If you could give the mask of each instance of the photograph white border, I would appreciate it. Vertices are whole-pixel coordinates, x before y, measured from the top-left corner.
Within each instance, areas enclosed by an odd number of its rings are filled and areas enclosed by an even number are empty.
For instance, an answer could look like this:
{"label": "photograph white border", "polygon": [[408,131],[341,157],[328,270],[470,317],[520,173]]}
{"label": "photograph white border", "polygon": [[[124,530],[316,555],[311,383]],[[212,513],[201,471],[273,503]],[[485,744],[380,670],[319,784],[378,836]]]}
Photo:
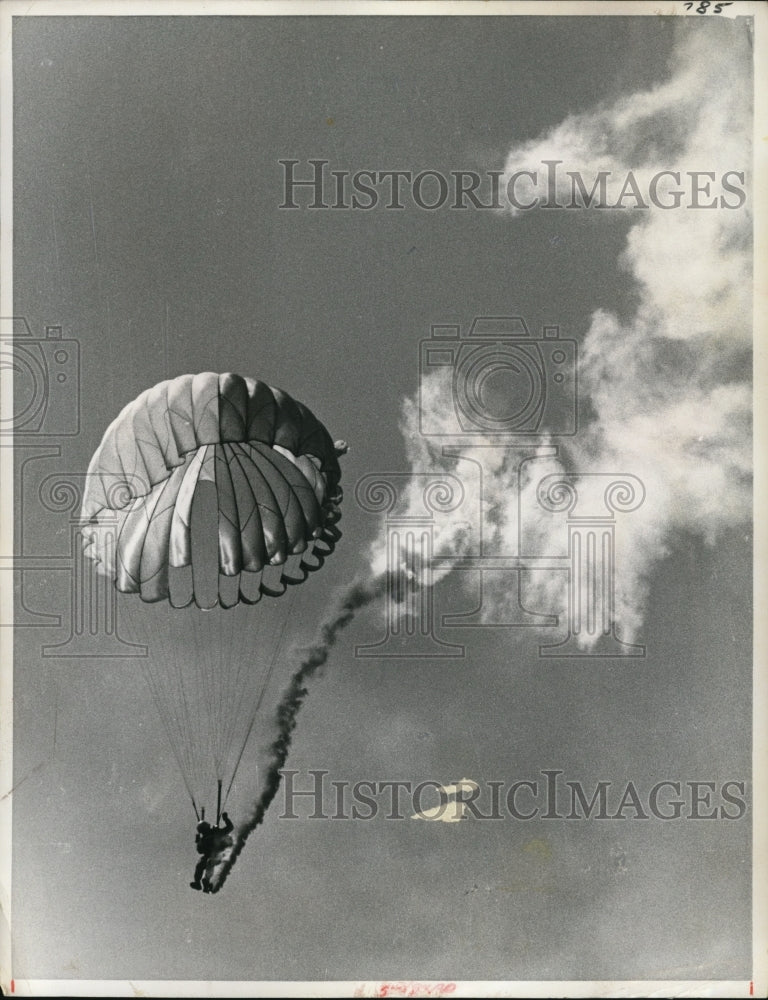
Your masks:
{"label": "photograph white border", "polygon": [[[755,28],[754,231],[754,452],[755,456],[753,778],[753,981],[500,981],[451,983],[450,996],[539,997],[764,997],[768,996],[768,788],[766,784],[768,753],[766,655],[768,641],[768,520],[760,515],[768,506],[768,217],[768,7],[758,0],[735,0],[719,17],[752,16]],[[497,0],[371,0],[367,2],[311,0],[186,0],[41,0],[37,2],[4,1],[0,6],[0,316],[13,316],[13,84],[11,58],[14,17],[177,16],[460,16],[697,16],[685,10],[683,1],[660,3],[649,0],[575,2],[501,2]],[[0,986],[7,995],[27,996],[286,997],[376,996],[380,984],[364,982],[222,982],[79,980],[14,980],[11,964],[13,759],[13,629],[0,630]],[[13,447],[0,447],[0,566],[13,564]],[[0,419],[8,420],[13,414],[13,374],[5,368],[0,373]],[[13,620],[12,573],[1,574],[0,611],[3,621]],[[439,994],[440,983],[406,981],[410,996]]]}

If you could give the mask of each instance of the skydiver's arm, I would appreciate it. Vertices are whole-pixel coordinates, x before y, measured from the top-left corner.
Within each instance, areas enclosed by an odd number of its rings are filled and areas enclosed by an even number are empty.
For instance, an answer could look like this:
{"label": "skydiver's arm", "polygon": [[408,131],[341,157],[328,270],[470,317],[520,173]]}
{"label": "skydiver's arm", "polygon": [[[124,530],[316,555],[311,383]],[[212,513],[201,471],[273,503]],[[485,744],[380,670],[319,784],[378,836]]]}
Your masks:
{"label": "skydiver's arm", "polygon": [[230,833],[233,830],[234,826],[227,813],[223,811],[222,816],[223,821],[224,819],[224,824],[222,828],[222,832],[226,834]]}

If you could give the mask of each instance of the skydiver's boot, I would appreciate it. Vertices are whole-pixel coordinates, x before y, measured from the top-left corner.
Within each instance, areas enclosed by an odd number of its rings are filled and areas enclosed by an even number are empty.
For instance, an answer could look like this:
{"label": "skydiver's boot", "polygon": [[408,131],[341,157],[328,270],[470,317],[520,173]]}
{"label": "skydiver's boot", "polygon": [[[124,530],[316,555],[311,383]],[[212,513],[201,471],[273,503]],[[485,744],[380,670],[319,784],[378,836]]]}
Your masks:
{"label": "skydiver's boot", "polygon": [[190,887],[196,890],[201,890],[202,886],[200,882],[198,881],[194,881],[190,882]]}

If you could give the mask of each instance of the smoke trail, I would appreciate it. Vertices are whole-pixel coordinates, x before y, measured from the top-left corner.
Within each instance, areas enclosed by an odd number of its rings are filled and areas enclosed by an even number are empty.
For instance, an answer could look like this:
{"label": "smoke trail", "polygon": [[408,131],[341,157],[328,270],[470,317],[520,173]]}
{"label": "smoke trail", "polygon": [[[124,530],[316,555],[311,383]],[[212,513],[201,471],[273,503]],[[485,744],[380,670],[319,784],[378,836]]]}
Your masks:
{"label": "smoke trail", "polygon": [[243,822],[237,830],[234,846],[226,861],[219,869],[212,882],[212,891],[217,893],[221,889],[251,833],[263,822],[268,809],[278,792],[282,779],[282,771],[288,756],[299,711],[308,692],[307,683],[325,663],[340,634],[352,621],[359,610],[370,604],[383,593],[386,585],[386,576],[379,576],[370,581],[354,581],[340,599],[335,609],[321,625],[319,641],[307,649],[278,706],[276,714],[278,734],[270,747],[270,762],[266,770],[264,789],[255,803],[250,817]]}

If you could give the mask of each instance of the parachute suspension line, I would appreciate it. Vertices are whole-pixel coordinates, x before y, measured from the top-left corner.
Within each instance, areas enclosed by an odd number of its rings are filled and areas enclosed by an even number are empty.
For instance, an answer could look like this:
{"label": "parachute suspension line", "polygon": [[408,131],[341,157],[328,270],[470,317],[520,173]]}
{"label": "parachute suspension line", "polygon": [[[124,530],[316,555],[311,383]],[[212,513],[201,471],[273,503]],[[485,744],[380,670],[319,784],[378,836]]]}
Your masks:
{"label": "parachute suspension line", "polygon": [[228,669],[227,661],[229,640],[224,641],[224,615],[230,613],[218,605],[211,613],[207,647],[208,659],[206,696],[208,709],[210,754],[213,767],[213,774],[217,782],[221,779],[226,760],[226,744],[223,738],[224,722],[224,706],[229,705],[232,712],[236,707],[226,700]]}
{"label": "parachute suspension line", "polygon": [[175,756],[190,795],[193,795],[187,778],[187,770],[177,748],[177,741],[173,721],[166,707],[166,699],[149,665],[142,664],[144,675],[166,732],[169,744]]}
{"label": "parachute suspension line", "polygon": [[[186,787],[194,804],[195,798],[196,776],[189,743],[183,710],[184,704],[179,695],[181,689],[181,662],[182,656],[173,629],[175,622],[172,612],[163,609],[166,619],[153,633],[158,638],[159,654],[156,670],[153,674],[153,680],[157,680],[160,690],[160,702],[165,705],[172,721],[171,738],[172,747],[177,757]],[[162,681],[167,675],[168,681]]]}
{"label": "parachute suspension line", "polygon": [[217,637],[216,618],[218,614],[217,609],[207,609],[196,614],[192,609],[191,616],[193,624],[192,630],[197,651],[196,661],[199,668],[201,699],[201,734],[205,733],[206,756],[217,768],[217,748],[215,736],[215,720],[213,714],[213,706],[215,702],[216,683],[215,650]]}
{"label": "parachute suspension line", "polygon": [[190,777],[186,763],[183,758],[183,746],[180,740],[181,722],[175,710],[175,700],[173,696],[174,662],[169,660],[163,629],[157,627],[158,608],[146,608],[146,620],[148,639],[151,651],[147,663],[147,671],[150,683],[162,714],[168,719],[169,738],[174,752],[179,760],[182,773],[186,780],[191,795]]}
{"label": "parachute suspension line", "polygon": [[[206,690],[205,686],[208,672],[205,661],[208,645],[203,639],[208,621],[206,613],[200,612],[196,613],[193,607],[183,610],[183,617],[192,624],[193,645],[188,656],[188,665],[194,712],[194,719],[190,719],[188,732],[191,746],[200,745],[204,739],[209,739],[209,733],[203,723],[202,708],[203,696]],[[202,795],[204,777],[199,761],[207,759],[207,754],[194,754],[198,764],[194,781]],[[200,618],[200,624],[197,628],[198,614]]]}
{"label": "parachute suspension line", "polygon": [[192,710],[187,731],[191,757],[196,764],[195,781],[200,793],[207,795],[210,779],[211,763],[215,755],[211,710],[215,680],[212,648],[215,610],[202,611],[191,605],[186,615],[193,626],[188,632],[193,644],[189,657],[190,669],[190,686],[192,695]]}
{"label": "parachute suspension line", "polygon": [[211,612],[210,627],[208,633],[208,645],[207,649],[209,660],[207,671],[208,691],[207,700],[209,723],[209,737],[214,767],[217,777],[223,766],[223,748],[220,735],[221,729],[216,707],[220,698],[222,653],[221,648],[221,619],[222,611],[219,607]]}
{"label": "parachute suspension line", "polygon": [[183,655],[176,640],[173,613],[166,610],[166,620],[156,632],[159,642],[161,658],[158,673],[159,678],[168,677],[168,682],[162,685],[175,724],[176,742],[184,762],[182,769],[188,781],[190,793],[194,799],[192,790],[195,786],[195,773],[188,738],[184,736],[189,730],[188,711],[185,696],[182,673],[182,661]]}
{"label": "parachute suspension line", "polygon": [[[219,613],[217,653],[220,676],[220,682],[217,686],[217,700],[215,718],[215,729],[218,749],[216,765],[217,785],[222,781],[227,755],[230,724],[233,716],[236,716],[239,706],[234,700],[231,690],[231,679],[233,656],[233,641],[232,632],[236,638],[239,631],[235,609],[221,609]],[[230,634],[226,642],[223,641],[222,632],[224,615],[233,615],[233,620],[229,630]],[[227,707],[228,714],[224,712]]]}
{"label": "parachute suspension line", "polygon": [[[218,736],[219,758],[217,769],[217,778],[220,778],[220,771],[223,766],[226,752],[226,746],[222,741],[221,736],[224,726],[224,705],[230,703],[224,701],[225,688],[230,666],[228,653],[226,652],[222,634],[223,618],[224,610],[219,610],[217,623],[218,629],[217,654],[220,658],[223,667],[221,681],[217,686],[218,702],[216,716],[216,732]],[[229,644],[225,645],[229,650]]]}
{"label": "parachute suspension line", "polygon": [[295,588],[289,598],[289,606],[287,612],[284,616],[278,640],[260,688],[259,695],[250,717],[248,724],[231,776],[224,798],[225,805],[229,794],[252,730],[267,687],[282,647],[288,622],[291,617],[296,595]]}
{"label": "parachute suspension line", "polygon": [[211,771],[217,773],[219,768],[214,709],[217,687],[216,652],[215,645],[220,631],[217,620],[220,613],[218,609],[202,611],[191,605],[189,615],[192,626],[190,632],[194,644],[193,659],[196,718],[190,737],[192,745],[200,748],[195,755],[198,762],[198,784],[202,794],[209,786]]}
{"label": "parachute suspension line", "polygon": [[[206,776],[203,764],[208,758],[208,754],[202,754],[194,750],[205,738],[210,739],[208,730],[204,722],[204,685],[207,674],[204,662],[204,657],[207,646],[205,641],[198,641],[193,632],[194,641],[191,649],[187,645],[187,652],[180,673],[180,680],[186,714],[185,741],[194,775],[194,783],[199,793],[203,793]],[[201,614],[191,607],[178,620],[185,623],[184,618],[195,623]],[[207,619],[202,614],[201,631],[206,632]],[[182,636],[178,636],[178,648],[182,648]],[[188,636],[189,632],[185,627],[184,634]]]}
{"label": "parachute suspension line", "polygon": [[193,735],[190,731],[190,712],[183,674],[189,656],[183,640],[185,633],[183,613],[165,606],[154,605],[145,613],[155,616],[155,627],[152,631],[152,638],[157,641],[158,655],[149,660],[153,666],[152,679],[159,693],[157,699],[170,719],[169,738],[187,789],[193,802],[200,789],[200,776],[193,750]]}
{"label": "parachute suspension line", "polygon": [[246,606],[245,613],[240,608],[239,619],[239,627],[235,628],[236,641],[226,644],[228,660],[226,670],[226,695],[223,703],[230,708],[224,729],[222,738],[224,751],[223,758],[227,758],[242,725],[247,719],[250,708],[253,703],[253,698],[249,696],[249,680],[252,676],[252,661],[247,658],[246,649],[249,632],[248,627],[251,617]]}
{"label": "parachute suspension line", "polygon": [[246,649],[249,633],[249,626],[254,619],[263,623],[263,616],[248,614],[248,606],[240,609],[239,624],[235,640],[228,648],[229,660],[227,671],[227,694],[225,704],[231,706],[232,710],[226,722],[224,734],[224,743],[228,754],[240,728],[243,712],[247,713],[252,702],[248,696],[248,682],[249,673]]}
{"label": "parachute suspension line", "polygon": [[[214,619],[210,616],[218,613],[213,610],[205,614],[200,622],[197,646],[203,651],[199,662],[201,679],[201,691],[204,695],[203,706],[212,706],[214,701],[215,689],[216,668],[214,644],[212,640],[213,624]],[[215,730],[211,723],[210,717],[201,720],[201,727],[205,729],[208,756],[213,759],[215,770],[219,768],[219,752],[215,735]],[[193,614],[193,620],[199,620],[198,616]]]}
{"label": "parachute suspension line", "polygon": [[180,771],[187,791],[197,812],[193,791],[190,783],[188,770],[178,748],[177,726],[168,706],[173,703],[165,696],[162,684],[159,679],[163,671],[153,672],[153,663],[156,655],[152,651],[152,645],[157,636],[157,630],[151,630],[139,627],[139,623],[146,624],[145,620],[137,616],[136,603],[140,598],[131,594],[123,594],[123,599],[120,603],[128,639],[133,643],[147,646],[147,657],[139,657],[141,669],[166,734],[167,740]]}
{"label": "parachute suspension line", "polygon": [[207,693],[209,681],[208,656],[209,644],[206,640],[209,622],[206,612],[198,611],[192,605],[179,612],[185,624],[185,634],[192,637],[192,647],[189,654],[189,666],[192,686],[196,695],[195,700],[195,721],[189,738],[196,747],[205,747],[205,752],[194,754],[199,761],[195,781],[202,795],[202,782],[203,776],[199,763],[200,759],[206,760],[210,755],[210,735],[208,727],[204,724],[203,707],[207,703]]}
{"label": "parachute suspension line", "polygon": [[227,683],[227,694],[225,703],[231,707],[223,733],[223,744],[225,748],[225,755],[228,756],[238,734],[242,730],[242,726],[247,719],[247,715],[253,703],[254,697],[249,691],[248,679],[253,676],[252,663],[246,652],[249,616],[240,614],[240,626],[237,630],[237,641],[228,647],[228,663],[226,671]]}
{"label": "parachute suspension line", "polygon": [[[226,609],[219,607],[207,611],[190,610],[185,622],[185,613],[175,612],[174,620],[191,627],[185,628],[177,643],[170,645],[177,654],[185,635],[193,647],[187,661],[188,674],[184,687],[187,692],[193,687],[196,697],[192,699],[195,718],[201,719],[197,730],[186,731],[181,738],[181,745],[185,751],[188,743],[196,749],[193,756],[196,765],[191,780],[198,793],[207,795],[211,787],[211,779],[225,783],[230,775],[228,763],[231,759],[233,746],[238,745],[258,691],[249,681],[254,677],[253,665],[241,655],[252,636],[249,626],[251,618],[246,608]],[[174,682],[176,695],[171,691],[171,703],[180,704],[181,677],[176,676]],[[267,649],[271,651],[276,631],[271,641],[266,642]],[[194,683],[190,684],[189,677],[194,676]],[[266,655],[261,665],[268,663]]]}
{"label": "parachute suspension line", "polygon": [[191,771],[196,778],[192,751],[192,735],[195,723],[192,710],[192,692],[188,691],[189,679],[185,685],[185,658],[178,644],[173,641],[175,637],[172,633],[170,637],[171,648],[170,653],[175,662],[183,711],[182,730],[188,735],[184,742],[189,761]]}

